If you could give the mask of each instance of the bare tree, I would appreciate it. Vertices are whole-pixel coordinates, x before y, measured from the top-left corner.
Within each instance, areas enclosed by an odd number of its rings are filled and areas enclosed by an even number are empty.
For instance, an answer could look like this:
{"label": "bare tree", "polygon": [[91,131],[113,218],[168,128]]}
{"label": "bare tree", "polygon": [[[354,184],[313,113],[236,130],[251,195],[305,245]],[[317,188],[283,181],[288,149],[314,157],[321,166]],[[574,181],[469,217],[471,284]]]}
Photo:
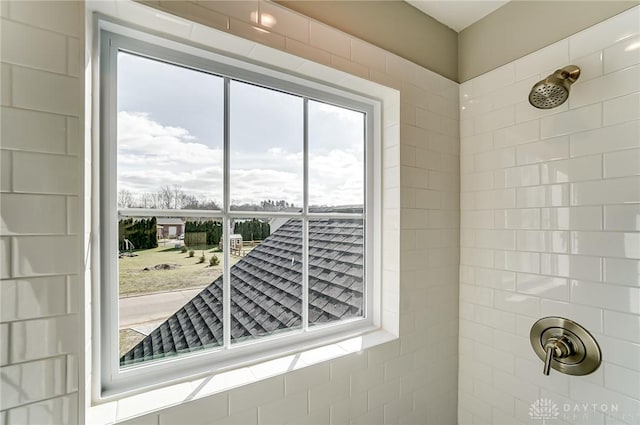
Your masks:
{"label": "bare tree", "polygon": [[143,193],[140,197],[140,206],[144,208],[156,208],[156,204],[154,198],[154,194],[150,193]]}
{"label": "bare tree", "polygon": [[162,190],[157,192],[147,192],[140,195],[138,205],[143,208],[157,209],[162,208],[166,208],[166,205],[169,205],[165,195],[164,196]]}
{"label": "bare tree", "polygon": [[120,208],[129,208],[134,207],[135,202],[134,201],[134,197],[132,193],[128,190],[126,189],[120,189],[118,192],[118,197],[117,201],[119,209]]}
{"label": "bare tree", "polygon": [[174,183],[173,188],[173,195],[174,207],[175,209],[182,208],[184,203],[186,201],[188,194],[187,196],[183,190],[182,191],[182,186]]}
{"label": "bare tree", "polygon": [[170,209],[178,209],[183,208],[183,205],[189,202],[191,196],[186,194],[182,189],[182,186],[178,184],[174,184],[173,186],[166,185],[161,187],[156,194],[156,200],[157,208]]}
{"label": "bare tree", "polygon": [[145,208],[166,209],[183,209],[206,210],[216,210],[220,208],[215,201],[205,198],[198,199],[195,195],[185,193],[182,189],[181,185],[175,184],[171,186],[165,185],[159,188],[158,192],[144,193],[139,196],[138,206]]}
{"label": "bare tree", "polygon": [[182,208],[185,209],[200,209],[200,206],[201,202],[193,195],[187,195],[185,194],[182,204]]}
{"label": "bare tree", "polygon": [[217,210],[221,208],[214,201],[206,198],[201,200],[197,198],[193,195],[185,195],[181,208],[183,209],[202,210]]}
{"label": "bare tree", "polygon": [[173,204],[173,200],[174,194],[173,190],[167,184],[166,186],[162,186],[156,195],[157,202],[158,208],[167,209],[171,209]]}

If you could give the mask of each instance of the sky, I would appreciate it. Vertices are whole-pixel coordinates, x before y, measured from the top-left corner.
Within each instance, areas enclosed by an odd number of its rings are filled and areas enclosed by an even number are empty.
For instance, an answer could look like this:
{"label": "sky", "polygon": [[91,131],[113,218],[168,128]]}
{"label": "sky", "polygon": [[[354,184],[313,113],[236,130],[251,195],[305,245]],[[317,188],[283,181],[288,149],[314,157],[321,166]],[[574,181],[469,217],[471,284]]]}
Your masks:
{"label": "sky", "polygon": [[[118,59],[118,189],[126,189],[136,197],[157,191],[163,186],[179,185],[185,193],[222,204],[223,150],[223,79],[214,75],[120,52]],[[301,207],[303,196],[303,101],[299,97],[232,80],[230,90],[230,195],[232,204],[259,204],[263,199],[283,200]],[[364,114],[315,101],[309,101],[309,199],[311,205],[350,205],[363,203]]]}

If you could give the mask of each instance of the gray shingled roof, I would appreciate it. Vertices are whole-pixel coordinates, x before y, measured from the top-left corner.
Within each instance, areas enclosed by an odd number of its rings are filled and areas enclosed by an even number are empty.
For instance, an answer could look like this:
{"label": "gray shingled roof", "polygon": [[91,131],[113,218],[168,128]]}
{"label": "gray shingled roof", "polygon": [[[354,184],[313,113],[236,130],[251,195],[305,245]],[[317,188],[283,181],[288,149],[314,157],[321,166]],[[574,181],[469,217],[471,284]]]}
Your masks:
{"label": "gray shingled roof", "polygon": [[[290,219],[231,268],[231,341],[253,338],[301,326],[301,284],[302,280],[301,247],[302,220]],[[363,220],[331,219],[314,219],[309,222],[309,324],[321,323],[361,316],[363,305]],[[222,308],[222,277],[219,277],[119,359],[122,366],[221,345],[223,341]]]}

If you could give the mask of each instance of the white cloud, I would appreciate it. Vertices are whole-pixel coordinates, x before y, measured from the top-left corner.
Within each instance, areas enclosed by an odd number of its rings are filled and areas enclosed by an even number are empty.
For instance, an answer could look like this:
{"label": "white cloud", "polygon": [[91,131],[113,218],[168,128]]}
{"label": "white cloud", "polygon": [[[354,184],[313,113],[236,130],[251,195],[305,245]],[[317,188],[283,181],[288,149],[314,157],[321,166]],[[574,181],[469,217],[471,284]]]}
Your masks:
{"label": "white cloud", "polygon": [[[222,140],[214,148],[199,141],[184,128],[165,126],[151,119],[148,114],[122,111],[118,115],[118,187],[128,189],[135,195],[155,192],[162,186],[180,185],[185,192],[198,197],[222,201]],[[231,163],[231,197],[234,203],[258,203],[264,199],[283,200],[302,205],[302,152],[288,152],[283,148],[275,147],[262,152],[232,150]],[[310,201],[315,204],[326,205],[342,205],[362,202],[363,174],[362,152],[339,149],[333,149],[327,152],[310,153],[309,161],[310,183]]]}
{"label": "white cloud", "polygon": [[120,112],[118,116],[118,180],[119,188],[125,188],[136,194],[155,192],[162,186],[179,184],[185,192],[201,197],[220,199],[222,192],[222,148],[216,149],[199,142],[184,128],[164,126],[150,119],[146,113]]}
{"label": "white cloud", "polygon": [[352,152],[334,149],[325,154],[310,155],[309,162],[309,170],[310,178],[309,183],[310,189],[309,204],[328,205],[344,205],[363,204],[363,186],[364,176],[362,156]]}

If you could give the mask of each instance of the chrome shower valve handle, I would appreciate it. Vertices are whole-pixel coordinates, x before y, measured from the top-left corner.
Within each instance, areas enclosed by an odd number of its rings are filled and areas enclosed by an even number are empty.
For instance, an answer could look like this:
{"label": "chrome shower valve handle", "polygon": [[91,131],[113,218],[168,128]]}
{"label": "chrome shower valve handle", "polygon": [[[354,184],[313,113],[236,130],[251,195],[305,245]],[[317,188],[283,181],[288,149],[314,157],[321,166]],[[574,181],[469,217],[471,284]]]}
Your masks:
{"label": "chrome shower valve handle", "polygon": [[565,335],[559,335],[558,337],[549,337],[544,344],[544,348],[546,353],[543,371],[544,375],[549,375],[551,367],[552,360],[557,359],[555,360],[566,358],[574,354],[575,350],[573,348],[570,340]]}

